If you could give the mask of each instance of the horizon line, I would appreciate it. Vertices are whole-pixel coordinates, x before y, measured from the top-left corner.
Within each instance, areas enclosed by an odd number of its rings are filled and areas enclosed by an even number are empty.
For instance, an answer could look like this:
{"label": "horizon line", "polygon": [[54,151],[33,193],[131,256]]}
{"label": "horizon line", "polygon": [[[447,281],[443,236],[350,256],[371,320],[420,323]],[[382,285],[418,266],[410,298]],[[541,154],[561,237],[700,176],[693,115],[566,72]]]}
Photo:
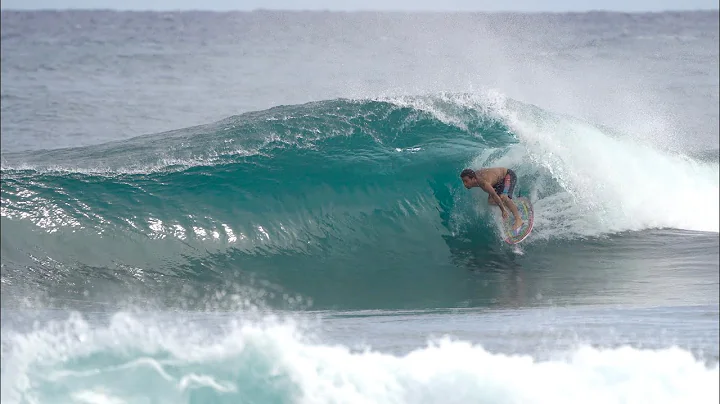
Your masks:
{"label": "horizon line", "polygon": [[420,9],[413,10],[407,9],[361,9],[345,10],[321,8],[296,9],[288,8],[265,8],[243,9],[202,9],[198,8],[160,9],[145,9],[99,8],[71,7],[61,8],[0,8],[0,11],[17,12],[78,11],[82,12],[95,11],[126,12],[197,12],[224,13],[283,12],[309,12],[332,13],[453,13],[475,13],[498,14],[510,13],[523,14],[564,14],[597,13],[638,14],[645,14],[701,12],[719,12],[720,8],[694,8],[690,9],[674,8],[659,10],[630,10],[608,9],[597,9],[591,8],[583,10],[470,10],[442,10]]}

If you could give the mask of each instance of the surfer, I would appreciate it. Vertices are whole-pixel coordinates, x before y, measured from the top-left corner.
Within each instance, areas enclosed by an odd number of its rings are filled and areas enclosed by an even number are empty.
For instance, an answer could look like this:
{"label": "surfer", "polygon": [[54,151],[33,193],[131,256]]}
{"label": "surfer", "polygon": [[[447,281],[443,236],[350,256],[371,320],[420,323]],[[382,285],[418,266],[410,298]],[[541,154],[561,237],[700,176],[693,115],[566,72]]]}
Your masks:
{"label": "surfer", "polygon": [[460,175],[464,185],[468,189],[475,187],[479,187],[489,194],[488,201],[489,205],[497,205],[500,209],[504,220],[508,218],[507,208],[509,208],[515,219],[512,229],[517,230],[523,223],[516,205],[512,200],[514,190],[517,180],[516,174],[510,169],[502,167],[480,169],[476,171],[469,168],[462,171]]}

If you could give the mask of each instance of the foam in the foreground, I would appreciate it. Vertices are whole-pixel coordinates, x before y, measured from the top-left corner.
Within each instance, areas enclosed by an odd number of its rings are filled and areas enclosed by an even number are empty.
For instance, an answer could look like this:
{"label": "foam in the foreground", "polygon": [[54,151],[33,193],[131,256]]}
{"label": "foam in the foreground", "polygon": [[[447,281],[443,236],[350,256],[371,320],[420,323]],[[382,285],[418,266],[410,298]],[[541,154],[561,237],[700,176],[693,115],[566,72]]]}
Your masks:
{"label": "foam in the foreground", "polygon": [[2,402],[151,403],[429,403],[595,403],[599,404],[624,403],[718,403],[718,364],[709,366],[682,349],[645,350],[626,347],[607,349],[584,346],[554,355],[554,359],[539,361],[530,356],[510,356],[486,351],[482,346],[446,338],[418,348],[403,356],[326,344],[316,337],[309,337],[290,321],[235,322],[198,326],[178,323],[174,326],[128,314],[115,314],[106,326],[93,327],[78,315],[26,332],[3,337]]}

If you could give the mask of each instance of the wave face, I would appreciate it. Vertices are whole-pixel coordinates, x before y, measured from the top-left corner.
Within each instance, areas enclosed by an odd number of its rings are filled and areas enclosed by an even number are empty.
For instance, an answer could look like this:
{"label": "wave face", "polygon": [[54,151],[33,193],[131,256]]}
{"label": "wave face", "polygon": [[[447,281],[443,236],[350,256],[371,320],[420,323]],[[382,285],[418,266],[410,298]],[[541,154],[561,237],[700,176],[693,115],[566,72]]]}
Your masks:
{"label": "wave face", "polygon": [[609,236],[623,232],[665,228],[718,233],[718,162],[670,153],[578,120],[561,116],[497,95],[442,94],[433,96],[370,100],[332,100],[247,113],[207,125],[89,147],[2,155],[2,241],[3,285],[63,281],[64,285],[87,287],[90,278],[163,283],[169,279],[202,280],[262,272],[274,283],[282,270],[285,282],[302,282],[309,272],[326,274],[342,271],[357,282],[367,282],[374,275],[393,267],[401,279],[456,264],[457,251],[472,249],[476,255],[503,251],[494,216],[490,216],[482,191],[464,189],[458,175],[463,168],[496,165],[512,167],[518,174],[517,194],[529,196],[535,205],[536,219],[533,235],[524,245]]}

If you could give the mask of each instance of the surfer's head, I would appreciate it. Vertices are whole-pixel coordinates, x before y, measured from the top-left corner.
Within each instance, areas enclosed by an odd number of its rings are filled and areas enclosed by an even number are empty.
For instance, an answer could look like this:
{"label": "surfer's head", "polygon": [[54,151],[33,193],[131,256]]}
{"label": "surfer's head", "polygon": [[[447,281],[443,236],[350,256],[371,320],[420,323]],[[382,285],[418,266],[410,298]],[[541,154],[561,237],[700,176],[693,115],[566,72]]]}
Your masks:
{"label": "surfer's head", "polygon": [[473,186],[477,186],[477,179],[475,171],[469,168],[467,168],[462,171],[460,175],[461,178],[465,187],[468,189],[472,188]]}

